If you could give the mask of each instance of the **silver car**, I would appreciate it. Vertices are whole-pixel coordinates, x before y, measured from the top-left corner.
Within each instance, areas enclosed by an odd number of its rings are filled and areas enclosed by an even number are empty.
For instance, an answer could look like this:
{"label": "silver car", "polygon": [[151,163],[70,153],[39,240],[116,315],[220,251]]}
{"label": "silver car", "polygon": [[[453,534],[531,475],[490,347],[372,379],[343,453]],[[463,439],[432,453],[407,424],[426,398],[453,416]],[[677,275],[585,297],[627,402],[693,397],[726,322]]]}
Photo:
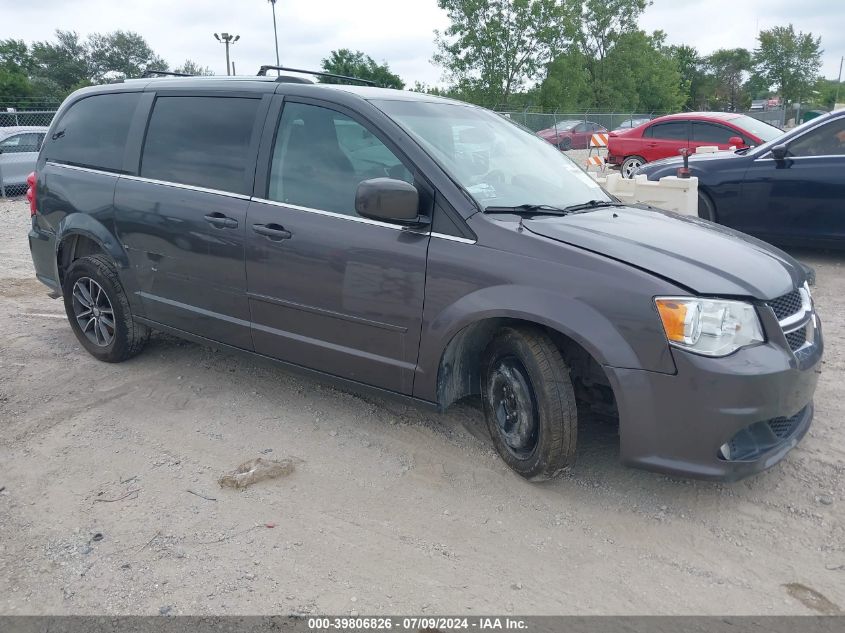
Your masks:
{"label": "silver car", "polygon": [[34,170],[39,151],[48,128],[44,126],[20,126],[18,127],[0,127],[0,194],[10,195],[12,190],[25,188],[27,175]]}

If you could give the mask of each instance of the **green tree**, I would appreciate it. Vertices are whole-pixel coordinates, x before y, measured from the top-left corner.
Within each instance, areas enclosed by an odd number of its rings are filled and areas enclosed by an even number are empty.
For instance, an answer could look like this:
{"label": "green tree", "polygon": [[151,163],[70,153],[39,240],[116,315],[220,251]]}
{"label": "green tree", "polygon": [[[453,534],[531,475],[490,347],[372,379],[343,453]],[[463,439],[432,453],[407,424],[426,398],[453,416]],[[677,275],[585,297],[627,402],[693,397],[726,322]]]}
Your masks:
{"label": "green tree", "polygon": [[443,67],[448,75],[461,91],[472,96],[474,101],[493,106],[507,103],[511,96],[528,82],[538,78],[547,64],[557,57],[574,33],[573,20],[573,0],[438,0],[438,6],[447,13],[451,25],[442,32],[435,31],[437,50],[433,61]]}
{"label": "green tree", "polygon": [[821,61],[821,38],[814,38],[811,33],[796,32],[792,24],[785,27],[775,27],[769,30],[761,31],[758,36],[759,45],[754,54],[754,60],[758,73],[776,89],[787,104],[799,101],[810,94],[813,86],[818,78]]}
{"label": "green tree", "polygon": [[104,34],[93,33],[89,36],[87,46],[89,63],[91,71],[91,78],[100,81],[111,78],[128,78],[139,77],[147,70],[168,70],[167,63],[153,51],[147,42],[139,33],[118,30],[110,33]]}
{"label": "green tree", "polygon": [[[829,110],[834,107],[837,95],[837,80],[833,79],[819,78],[816,83],[813,92],[815,95],[813,104]],[[838,89],[838,96],[840,103],[845,99],[845,82],[839,82]]]}
{"label": "green tree", "polygon": [[34,42],[31,48],[31,52],[33,63],[33,76],[50,79],[61,91],[56,97],[63,98],[69,91],[92,80],[88,62],[88,50],[76,32],[56,30],[56,42]]}
{"label": "green tree", "polygon": [[547,110],[556,110],[564,112],[575,112],[594,106],[594,92],[592,84],[592,78],[587,68],[588,62],[587,56],[578,49],[574,47],[556,58],[548,65],[547,75],[540,87],[539,96],[540,104]]}
{"label": "green tree", "polygon": [[574,44],[586,54],[586,66],[594,92],[594,104],[609,104],[617,98],[612,95],[618,90],[607,79],[606,75],[608,71],[607,59],[612,49],[623,35],[636,31],[639,17],[650,2],[646,0],[582,0],[578,22],[580,26]]}
{"label": "green tree", "polygon": [[20,107],[20,100],[31,96],[34,91],[28,76],[32,63],[27,44],[21,40],[7,39],[0,41],[0,107]]}
{"label": "green tree", "polygon": [[708,81],[706,70],[706,61],[694,47],[686,45],[670,46],[667,53],[675,62],[680,75],[680,86],[684,99],[682,107],[688,110],[706,109],[708,98],[707,92],[713,81]]}
{"label": "green tree", "polygon": [[212,76],[216,74],[208,67],[197,63],[187,58],[183,64],[173,69],[173,71],[194,76]]}
{"label": "green tree", "polygon": [[708,57],[707,62],[715,80],[714,106],[731,112],[749,108],[751,98],[744,88],[745,79],[752,68],[752,55],[747,49],[741,48],[734,49],[722,49],[715,52]]}
{"label": "green tree", "polygon": [[[375,82],[381,86],[399,89],[404,89],[404,83],[399,76],[391,72],[387,63],[379,64],[371,57],[360,51],[354,51],[344,48],[331,52],[328,58],[322,60],[321,65],[324,72],[366,79]],[[340,81],[329,78],[321,78],[320,82],[329,83],[337,83]]]}

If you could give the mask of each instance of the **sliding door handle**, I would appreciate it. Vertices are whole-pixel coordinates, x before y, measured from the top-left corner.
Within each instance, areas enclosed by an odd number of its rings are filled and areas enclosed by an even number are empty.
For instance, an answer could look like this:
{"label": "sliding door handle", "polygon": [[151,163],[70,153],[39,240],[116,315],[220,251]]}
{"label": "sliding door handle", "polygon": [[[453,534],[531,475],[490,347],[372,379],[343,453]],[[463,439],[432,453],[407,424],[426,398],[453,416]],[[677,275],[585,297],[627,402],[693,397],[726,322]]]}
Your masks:
{"label": "sliding door handle", "polygon": [[268,224],[252,224],[253,231],[260,235],[262,235],[273,241],[279,241],[292,238],[291,232],[284,229],[284,227],[278,224],[272,223]]}

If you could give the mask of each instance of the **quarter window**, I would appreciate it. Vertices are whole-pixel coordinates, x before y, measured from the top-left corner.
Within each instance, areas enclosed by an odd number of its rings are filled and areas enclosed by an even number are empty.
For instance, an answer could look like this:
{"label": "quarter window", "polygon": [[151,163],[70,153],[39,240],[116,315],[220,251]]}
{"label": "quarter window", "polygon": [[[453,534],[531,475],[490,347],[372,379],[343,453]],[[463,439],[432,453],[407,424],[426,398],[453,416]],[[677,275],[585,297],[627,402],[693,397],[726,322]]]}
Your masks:
{"label": "quarter window", "polygon": [[671,122],[656,124],[647,129],[647,136],[657,139],[674,140],[680,140],[687,141],[688,137],[688,124],[685,120],[681,122]]}
{"label": "quarter window", "polygon": [[346,115],[323,107],[289,102],[284,108],[275,142],[270,173],[268,199],[290,204],[351,215],[355,215],[355,193],[359,183],[370,178],[387,177],[413,182],[413,176],[392,151],[366,128]]}
{"label": "quarter window", "polygon": [[52,131],[45,148],[45,156],[48,160],[111,171],[123,171],[125,147],[130,125],[137,106],[140,100],[140,93],[115,93],[97,95],[85,98],[72,104]]}
{"label": "quarter window", "polygon": [[260,101],[256,99],[229,97],[160,97],[156,99],[146,136],[141,165],[141,177],[243,194],[248,194],[251,187],[246,175],[251,137]]}

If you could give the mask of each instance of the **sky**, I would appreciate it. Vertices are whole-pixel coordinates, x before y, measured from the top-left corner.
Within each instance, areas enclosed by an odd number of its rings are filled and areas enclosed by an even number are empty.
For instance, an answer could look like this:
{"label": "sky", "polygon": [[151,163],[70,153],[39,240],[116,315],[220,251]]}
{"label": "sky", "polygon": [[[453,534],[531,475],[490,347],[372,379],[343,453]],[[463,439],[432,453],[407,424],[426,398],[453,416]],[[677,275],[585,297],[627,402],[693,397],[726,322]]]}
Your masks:
{"label": "sky", "polygon": [[[11,37],[32,41],[51,39],[55,29],[74,30],[83,35],[120,29],[140,32],[158,54],[175,67],[188,58],[225,75],[225,48],[214,39],[215,31],[241,35],[230,51],[238,74],[254,74],[260,65],[275,63],[271,6],[268,0],[135,0],[131,2],[108,0],[0,0],[0,39]],[[319,69],[321,59],[336,48],[360,49],[380,62],[385,62],[411,86],[415,80],[434,85],[442,84],[442,70],[430,63],[434,50],[434,29],[443,29],[449,23],[435,0],[277,0],[276,8],[281,64],[298,68]],[[836,79],[840,58],[845,52],[845,1],[835,0],[654,0],[640,19],[641,28],[648,31],[660,29],[667,33],[669,44],[689,43],[705,55],[719,48],[755,47],[757,31],[792,22],[798,30],[822,36],[823,58],[822,75]]]}

